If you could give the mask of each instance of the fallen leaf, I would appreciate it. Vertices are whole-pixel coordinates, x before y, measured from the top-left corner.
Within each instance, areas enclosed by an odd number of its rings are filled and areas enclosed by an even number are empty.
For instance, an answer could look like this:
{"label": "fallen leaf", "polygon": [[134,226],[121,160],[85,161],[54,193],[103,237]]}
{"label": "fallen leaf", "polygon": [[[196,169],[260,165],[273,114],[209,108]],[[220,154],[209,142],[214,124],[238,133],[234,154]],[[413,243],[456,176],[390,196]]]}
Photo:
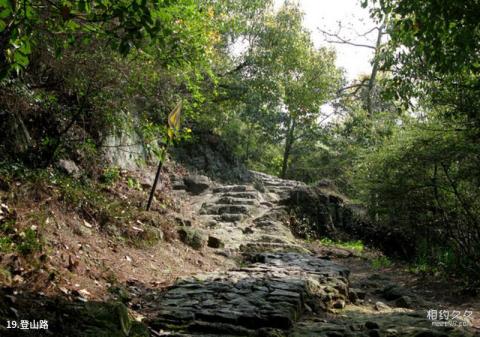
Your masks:
{"label": "fallen leaf", "polygon": [[79,289],[79,293],[83,296],[86,297],[91,296],[91,293],[87,291],[89,290],[84,289],[81,289],[80,291]]}
{"label": "fallen leaf", "polygon": [[59,287],[59,290],[63,293],[67,295],[69,295],[70,291],[69,293],[69,290],[63,287]]}
{"label": "fallen leaf", "polygon": [[23,277],[19,275],[15,275],[13,278],[13,282],[15,283],[19,283],[19,284],[24,282],[24,278]]}

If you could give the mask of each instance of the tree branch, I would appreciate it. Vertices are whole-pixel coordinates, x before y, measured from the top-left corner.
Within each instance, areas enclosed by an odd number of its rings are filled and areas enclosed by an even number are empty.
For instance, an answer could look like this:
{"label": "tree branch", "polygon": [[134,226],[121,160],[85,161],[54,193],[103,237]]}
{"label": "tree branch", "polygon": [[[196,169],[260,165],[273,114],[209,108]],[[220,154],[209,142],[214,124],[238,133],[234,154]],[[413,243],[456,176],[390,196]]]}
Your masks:
{"label": "tree branch", "polygon": [[367,48],[375,50],[376,48],[375,46],[359,43],[353,42],[350,40],[345,39],[338,34],[336,33],[331,33],[318,28],[319,31],[325,35],[331,37],[335,38],[337,40],[332,40],[326,39],[326,42],[340,44],[345,44],[357,47],[360,47]]}

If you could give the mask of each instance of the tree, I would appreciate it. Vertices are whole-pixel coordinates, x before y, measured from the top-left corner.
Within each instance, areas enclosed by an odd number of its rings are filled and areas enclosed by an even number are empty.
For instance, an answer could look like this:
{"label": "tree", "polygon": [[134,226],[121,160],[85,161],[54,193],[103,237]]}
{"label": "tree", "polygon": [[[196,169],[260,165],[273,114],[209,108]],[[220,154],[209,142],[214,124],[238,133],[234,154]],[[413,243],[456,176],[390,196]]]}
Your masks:
{"label": "tree", "polygon": [[392,91],[407,104],[414,104],[415,100],[429,97],[447,107],[444,117],[461,116],[466,117],[477,129],[480,125],[478,98],[480,91],[480,64],[478,60],[480,35],[477,13],[480,9],[480,4],[476,1],[463,0],[446,2],[393,0],[383,1],[364,1],[364,6],[371,4],[372,15],[379,20],[388,22],[386,29],[390,39],[381,56],[381,67],[390,71],[393,76]]}
{"label": "tree", "polygon": [[[341,36],[342,25],[339,25],[339,30],[337,33],[333,33],[320,29],[319,30],[327,37],[326,41],[330,43],[341,44],[345,44],[359,48],[366,48],[374,50],[374,55],[372,61],[372,69],[370,75],[359,80],[340,89],[341,94],[355,94],[364,87],[368,88],[366,95],[366,100],[365,105],[369,115],[372,116],[374,113],[374,105],[378,103],[378,98],[376,92],[376,80],[378,75],[380,62],[379,57],[383,43],[383,39],[385,34],[385,22],[381,22],[378,26],[376,26],[362,34],[358,34],[358,37],[365,37],[373,32],[377,33],[375,45],[365,43],[361,43],[347,39]],[[353,91],[349,89],[355,89]]]}
{"label": "tree", "polygon": [[41,42],[42,35],[46,34],[55,39],[55,45],[58,55],[65,46],[83,43],[89,43],[94,39],[102,38],[108,41],[113,48],[125,56],[133,48],[143,48],[146,42],[160,51],[164,63],[173,64],[186,61],[191,57],[197,58],[204,53],[208,45],[208,29],[210,18],[207,14],[207,8],[202,8],[193,0],[182,0],[174,2],[159,0],[122,0],[118,1],[100,0],[91,1],[37,0],[0,0],[0,79],[4,78],[12,69],[18,72],[27,67],[33,46]]}
{"label": "tree", "polygon": [[251,102],[247,102],[247,107],[244,111],[246,118],[258,123],[269,133],[279,137],[273,137],[273,141],[283,141],[282,163],[280,173],[281,177],[287,177],[290,156],[295,144],[303,138],[312,130],[318,127],[321,106],[334,96],[342,81],[342,73],[334,66],[335,56],[334,51],[324,48],[316,49],[310,38],[310,33],[303,28],[302,23],[303,15],[297,6],[287,3],[277,12],[267,16],[265,22],[248,54],[241,74],[245,88],[248,88],[246,95],[256,99]]}
{"label": "tree", "polygon": [[480,66],[478,62],[480,36],[476,14],[480,8],[477,1],[452,1],[448,2],[393,0],[382,1],[372,0],[363,3],[370,3],[372,15],[379,21],[386,22],[386,31],[391,39],[381,48],[379,68],[390,74],[385,80],[388,101],[397,100],[403,104],[405,113],[393,126],[391,134],[372,150],[368,151],[358,165],[358,188],[378,221],[412,234],[418,261],[452,270],[461,269],[466,276],[473,277],[478,274],[480,222],[480,210],[478,189],[479,175],[478,169],[480,154],[478,144],[480,125],[478,98],[480,94]]}

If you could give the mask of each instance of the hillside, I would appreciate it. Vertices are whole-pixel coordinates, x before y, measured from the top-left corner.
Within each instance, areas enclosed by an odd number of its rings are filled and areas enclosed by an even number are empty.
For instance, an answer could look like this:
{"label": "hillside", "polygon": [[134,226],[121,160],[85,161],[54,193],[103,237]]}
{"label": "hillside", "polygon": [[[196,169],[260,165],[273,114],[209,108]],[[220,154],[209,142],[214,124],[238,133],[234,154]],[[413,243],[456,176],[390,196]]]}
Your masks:
{"label": "hillside", "polygon": [[123,337],[171,336],[184,337],[348,337],[478,337],[480,333],[480,63],[479,1],[364,0],[360,1],[258,0],[1,0],[0,5],[0,336]]}
{"label": "hillside", "polygon": [[[448,336],[468,336],[467,330],[433,329],[423,312],[431,307],[446,308],[453,305],[466,311],[476,307],[473,301],[460,302],[441,293],[440,284],[435,285],[434,296],[418,281],[409,280],[407,266],[393,265],[376,250],[361,246],[323,241],[306,241],[294,234],[300,220],[297,207],[316,201],[319,212],[327,212],[323,222],[317,222],[315,231],[345,236],[354,224],[349,206],[336,195],[315,190],[300,182],[279,179],[262,173],[250,172],[252,181],[238,185],[226,185],[203,176],[190,174],[177,163],[164,171],[153,208],[148,212],[142,210],[153,178],[153,171],[119,171],[117,177],[107,184],[98,186],[112,209],[82,198],[87,191],[75,190],[79,207],[73,208],[71,191],[64,190],[73,180],[59,173],[48,177],[14,177],[4,182],[2,196],[2,229],[8,224],[20,235],[33,235],[19,246],[17,234],[8,234],[17,249],[2,256],[3,283],[2,320],[45,318],[49,320],[49,334],[67,336],[161,336],[175,333],[179,336],[280,336],[328,336],[355,328],[358,336],[370,331],[381,333],[397,332],[399,336],[435,335],[435,331],[448,331]],[[18,336],[18,331],[4,328],[2,335]],[[130,328],[130,320],[138,320],[145,324]],[[403,268],[403,276],[394,271]],[[383,259],[389,263],[377,265]]]}

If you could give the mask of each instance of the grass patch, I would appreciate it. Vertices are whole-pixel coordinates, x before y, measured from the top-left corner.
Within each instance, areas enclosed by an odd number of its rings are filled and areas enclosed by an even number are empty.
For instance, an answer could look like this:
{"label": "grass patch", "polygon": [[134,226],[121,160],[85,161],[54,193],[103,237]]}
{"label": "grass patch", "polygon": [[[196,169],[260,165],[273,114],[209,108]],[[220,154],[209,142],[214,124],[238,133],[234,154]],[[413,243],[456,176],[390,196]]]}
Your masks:
{"label": "grass patch", "polygon": [[391,260],[387,257],[382,255],[371,260],[371,264],[374,269],[378,269],[387,268],[391,266],[393,264]]}
{"label": "grass patch", "polygon": [[340,248],[353,250],[359,252],[363,252],[365,248],[363,242],[359,240],[353,241],[336,241],[329,238],[323,238],[317,242],[325,246],[336,247]]}
{"label": "grass patch", "polygon": [[0,207],[0,253],[8,253],[17,252],[22,255],[27,256],[42,251],[43,247],[42,237],[38,231],[38,228],[43,225],[40,217],[36,216],[36,212],[34,212],[34,220],[36,225],[30,226],[32,227],[20,226],[17,222],[17,214],[5,204],[1,202]]}

